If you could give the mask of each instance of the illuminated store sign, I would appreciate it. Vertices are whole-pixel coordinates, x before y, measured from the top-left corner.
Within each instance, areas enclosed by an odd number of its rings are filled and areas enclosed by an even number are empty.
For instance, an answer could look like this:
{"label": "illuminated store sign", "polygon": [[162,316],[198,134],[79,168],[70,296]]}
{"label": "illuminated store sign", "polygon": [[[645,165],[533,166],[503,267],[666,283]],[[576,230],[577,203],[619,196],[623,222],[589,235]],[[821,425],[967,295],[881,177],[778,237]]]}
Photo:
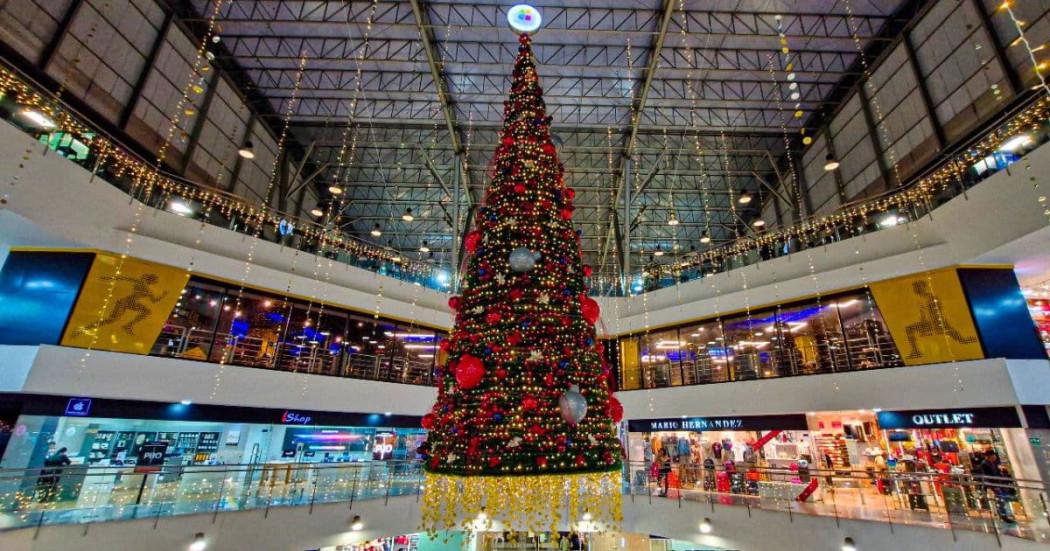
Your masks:
{"label": "illuminated store sign", "polygon": [[805,415],[773,415],[769,416],[702,417],[670,418],[658,419],[632,420],[628,422],[629,432],[680,431],[743,430],[807,430],[807,423]]}
{"label": "illuminated store sign", "polygon": [[1018,428],[1022,425],[1015,409],[1010,407],[994,407],[992,408],[973,408],[954,410],[923,410],[901,411],[886,411],[878,412],[878,425],[883,429],[961,428]]}
{"label": "illuminated store sign", "polygon": [[304,425],[308,424],[312,421],[312,417],[295,412],[289,411],[285,411],[280,419],[283,424],[300,424]]}

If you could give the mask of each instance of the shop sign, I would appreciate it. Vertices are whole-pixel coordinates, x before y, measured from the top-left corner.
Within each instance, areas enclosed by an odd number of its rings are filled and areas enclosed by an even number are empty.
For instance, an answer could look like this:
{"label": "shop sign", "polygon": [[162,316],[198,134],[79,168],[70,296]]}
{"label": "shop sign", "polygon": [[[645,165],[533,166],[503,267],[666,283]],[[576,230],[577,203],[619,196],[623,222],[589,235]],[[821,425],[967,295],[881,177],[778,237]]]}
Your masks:
{"label": "shop sign", "polygon": [[136,465],[134,470],[138,473],[151,472],[155,472],[160,470],[164,463],[165,453],[168,446],[167,442],[153,442],[143,444],[139,450]]}
{"label": "shop sign", "polygon": [[70,398],[65,409],[65,415],[70,416],[85,417],[90,414],[92,399],[88,398]]}
{"label": "shop sign", "polygon": [[1005,407],[1003,408],[975,408],[963,410],[924,410],[885,412],[877,412],[878,424],[883,429],[908,429],[970,427],[993,428],[1013,428],[1022,426],[1014,408]]}
{"label": "shop sign", "polygon": [[281,422],[284,424],[296,424],[307,425],[314,419],[312,417],[295,412],[286,410],[281,417]]}
{"label": "shop sign", "polygon": [[804,415],[783,415],[781,416],[750,416],[728,417],[698,417],[632,420],[628,422],[629,432],[678,431],[743,430],[807,430],[807,422]]}

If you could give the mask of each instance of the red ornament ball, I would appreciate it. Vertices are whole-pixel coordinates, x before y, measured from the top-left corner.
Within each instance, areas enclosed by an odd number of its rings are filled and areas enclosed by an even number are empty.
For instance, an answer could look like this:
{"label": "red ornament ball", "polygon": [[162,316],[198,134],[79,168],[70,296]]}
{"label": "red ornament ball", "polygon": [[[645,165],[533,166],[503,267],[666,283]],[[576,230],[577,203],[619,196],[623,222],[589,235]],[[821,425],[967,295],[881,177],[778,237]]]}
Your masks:
{"label": "red ornament ball", "polygon": [[481,382],[484,376],[485,372],[482,360],[469,354],[464,354],[458,361],[455,370],[456,381],[460,388],[467,390],[477,387]]}
{"label": "red ornament ball", "polygon": [[439,345],[439,350],[444,353],[446,353],[450,350],[451,346],[451,341],[446,339],[447,340],[442,340]]}
{"label": "red ornament ball", "polygon": [[584,318],[589,324],[594,325],[598,320],[600,316],[600,308],[597,302],[590,298],[584,295],[585,296],[581,296],[581,311]]}
{"label": "red ornament ball", "polygon": [[460,304],[461,298],[458,296],[453,296],[448,299],[448,305],[452,311],[458,311]]}
{"label": "red ornament ball", "polygon": [[538,400],[534,397],[530,395],[526,395],[522,400],[522,408],[527,411],[535,410],[538,406]]}
{"label": "red ornament ball", "polygon": [[428,430],[432,430],[435,424],[436,416],[432,413],[423,416],[421,423],[422,428]]}
{"label": "red ornament ball", "polygon": [[591,276],[593,272],[593,268],[589,265],[584,265],[582,268],[583,275],[586,277],[590,277]]}
{"label": "red ornament ball", "polygon": [[546,143],[543,147],[543,151],[548,155],[553,155],[556,153],[556,149],[554,145],[551,143]]}
{"label": "red ornament ball", "polygon": [[560,215],[563,220],[568,220],[572,218],[573,214],[573,209],[570,207],[561,208]]}
{"label": "red ornament ball", "polygon": [[542,468],[546,468],[548,463],[548,459],[544,456],[540,456],[536,458],[536,463],[537,467]]}
{"label": "red ornament ball", "polygon": [[614,396],[610,396],[608,404],[608,410],[610,417],[614,422],[618,423],[622,421],[624,414],[624,410],[622,405],[618,399]]}
{"label": "red ornament ball", "polygon": [[565,188],[562,192],[562,196],[565,201],[570,202],[574,200],[576,193],[574,189],[570,188]]}
{"label": "red ornament ball", "polygon": [[495,324],[499,323],[502,317],[500,313],[495,311],[491,311],[486,314],[486,322],[491,325],[495,325]]}
{"label": "red ornament ball", "polygon": [[481,232],[475,230],[468,233],[465,238],[465,247],[468,252],[472,253],[476,251],[477,247],[480,242],[481,236]]}

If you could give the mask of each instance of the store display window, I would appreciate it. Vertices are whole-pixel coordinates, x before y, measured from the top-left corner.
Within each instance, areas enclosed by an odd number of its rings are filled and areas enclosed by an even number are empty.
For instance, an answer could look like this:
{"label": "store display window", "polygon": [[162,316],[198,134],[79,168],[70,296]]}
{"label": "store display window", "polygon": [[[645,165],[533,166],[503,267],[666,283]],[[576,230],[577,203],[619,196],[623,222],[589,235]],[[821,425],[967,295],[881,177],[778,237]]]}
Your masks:
{"label": "store display window", "polygon": [[446,336],[442,332],[353,312],[315,302],[271,295],[250,289],[231,288],[220,283],[193,278],[184,289],[160,336],[150,354],[269,369],[336,376],[374,379],[426,385],[431,383],[440,339]]}
{"label": "store display window", "polygon": [[730,356],[722,334],[722,323],[717,319],[701,323],[684,326],[678,330],[679,340],[682,344],[680,351],[684,384],[694,384],[720,382],[729,381],[728,361]]}
{"label": "store display window", "polygon": [[684,379],[682,369],[682,352],[683,346],[679,339],[677,328],[672,330],[657,331],[641,337],[638,351],[640,355],[639,360],[641,366],[643,383],[645,388],[652,388],[682,385]]}
{"label": "store display window", "polygon": [[777,376],[774,369],[775,345],[772,329],[776,314],[771,310],[765,310],[746,313],[725,319],[723,325],[727,358],[734,380],[747,380]]}

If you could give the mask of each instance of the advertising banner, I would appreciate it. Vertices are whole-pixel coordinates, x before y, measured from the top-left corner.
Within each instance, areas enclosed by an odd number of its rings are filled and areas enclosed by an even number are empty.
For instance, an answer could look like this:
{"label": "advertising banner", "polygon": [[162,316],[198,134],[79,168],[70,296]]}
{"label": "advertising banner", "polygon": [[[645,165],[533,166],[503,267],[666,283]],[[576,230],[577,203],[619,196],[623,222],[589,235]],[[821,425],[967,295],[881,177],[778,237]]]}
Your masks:
{"label": "advertising banner", "polygon": [[121,260],[119,256],[107,253],[98,253],[84,283],[64,334],[61,345],[140,354],[148,354],[174,308],[190,276],[186,271],[132,258]]}
{"label": "advertising banner", "polygon": [[984,357],[978,335],[959,278],[954,269],[943,269],[871,284],[871,291],[893,339],[906,365],[918,365],[959,360],[979,359]]}

